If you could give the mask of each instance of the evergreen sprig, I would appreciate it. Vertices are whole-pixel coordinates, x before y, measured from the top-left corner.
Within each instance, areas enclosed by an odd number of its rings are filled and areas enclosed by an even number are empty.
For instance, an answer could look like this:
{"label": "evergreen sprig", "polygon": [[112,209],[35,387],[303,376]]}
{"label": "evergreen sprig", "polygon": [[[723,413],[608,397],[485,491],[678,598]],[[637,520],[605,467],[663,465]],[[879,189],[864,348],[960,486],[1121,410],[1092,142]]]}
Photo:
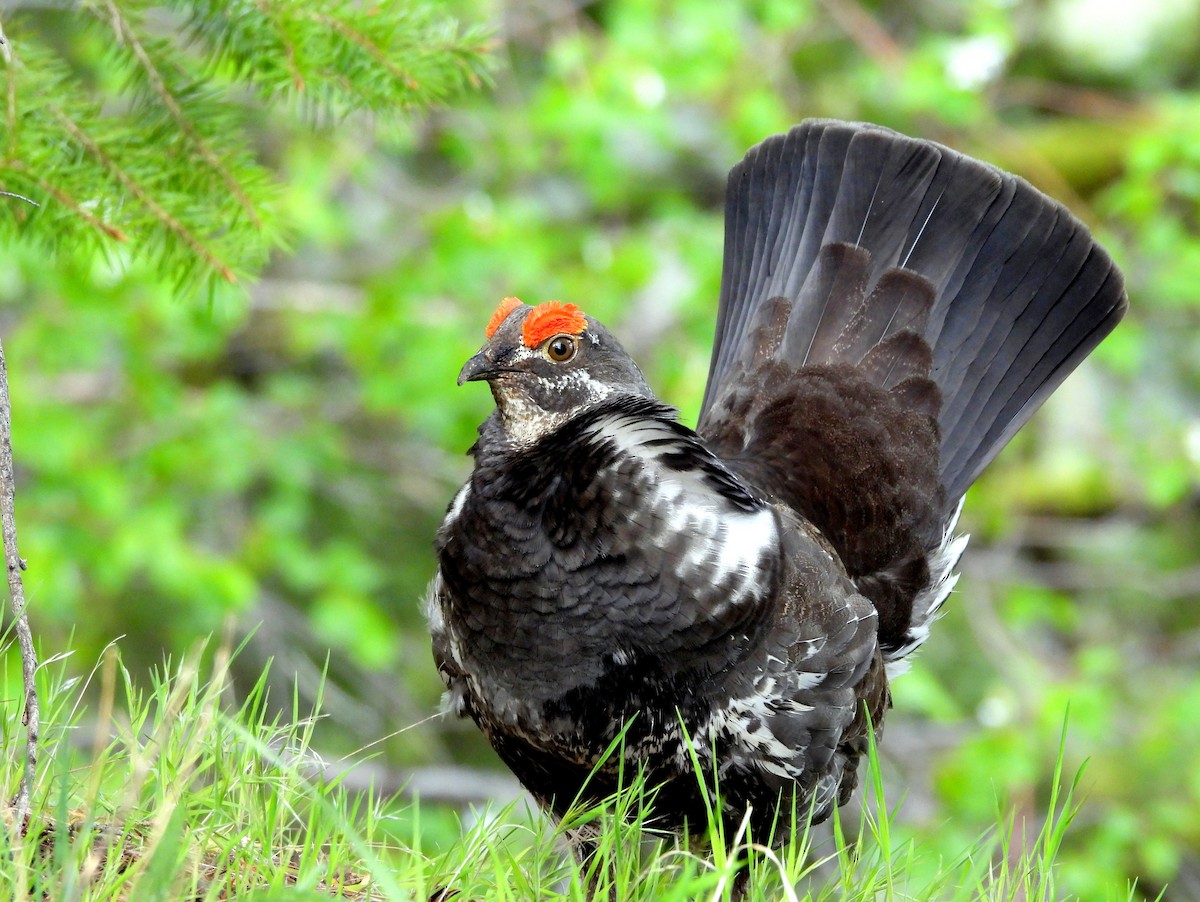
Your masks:
{"label": "evergreen sprig", "polygon": [[88,0],[71,9],[10,22],[3,47],[3,129],[0,146],[0,240],[24,239],[85,263],[99,253],[121,262],[146,260],[184,289],[237,281],[260,270],[272,249],[285,245],[287,229],[276,204],[281,190],[275,174],[256,157],[250,137],[264,104],[284,102],[293,113],[340,117],[361,109],[387,115],[445,101],[460,91],[480,84],[486,72],[486,42],[479,30],[464,30],[431,7],[408,0],[363,4],[349,0],[167,1],[167,5],[146,0]]}
{"label": "evergreen sprig", "polygon": [[387,10],[355,0],[231,0],[172,0],[172,6],[187,17],[188,32],[213,62],[224,65],[231,74],[267,96],[300,99],[312,109],[337,111],[364,109],[386,113],[449,99],[465,88],[481,86],[483,70],[480,64],[489,47],[481,29],[462,29],[454,22],[427,6],[389,4]]}

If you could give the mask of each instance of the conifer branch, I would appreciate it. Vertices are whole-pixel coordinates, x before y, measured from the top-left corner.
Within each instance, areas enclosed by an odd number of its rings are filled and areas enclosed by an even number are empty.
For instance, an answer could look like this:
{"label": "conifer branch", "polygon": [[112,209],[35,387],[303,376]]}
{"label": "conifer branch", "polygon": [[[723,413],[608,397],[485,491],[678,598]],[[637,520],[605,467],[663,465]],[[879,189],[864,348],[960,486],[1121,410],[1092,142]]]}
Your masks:
{"label": "conifer branch", "polygon": [[[196,130],[191,120],[187,117],[146,48],[129,25],[114,0],[104,0],[114,32],[118,40],[131,51],[141,67],[151,87],[179,129],[191,143],[199,157],[216,173],[249,217],[255,228],[261,228],[263,224],[254,204],[214,151]],[[233,281],[230,275],[226,275],[227,280]]]}
{"label": "conifer branch", "polygon": [[[38,175],[29,173],[30,177],[39,187],[96,231],[114,240],[122,242],[127,241],[127,236],[119,229],[103,221],[90,212],[77,200],[57,186]],[[9,168],[19,172],[25,168],[19,163],[10,161]],[[35,206],[41,206],[30,199],[9,192],[3,193],[26,200]]]}
{"label": "conifer branch", "polygon": [[265,18],[274,28],[283,47],[288,69],[292,77],[292,84],[295,90],[302,92],[305,88],[305,80],[298,66],[295,42],[282,23],[269,3],[264,0],[256,0],[256,5]]}
{"label": "conifer branch", "polygon": [[[0,240],[25,237],[81,261],[108,250],[108,242],[126,240],[129,260],[146,259],[183,289],[256,272],[287,234],[276,199],[283,190],[274,172],[255,156],[250,134],[260,110],[239,88],[250,87],[268,102],[301,97],[297,112],[340,118],[362,109],[385,116],[438,102],[480,81],[486,70],[481,32],[461,29],[429,0],[400,0],[370,7],[346,0],[78,0],[84,16],[65,10],[53,24],[22,20],[21,58],[0,44],[0,64],[5,70],[4,110],[0,111],[0,192],[41,206],[0,205]],[[59,45],[74,36],[103,43],[109,51],[99,58],[65,61]],[[147,12],[168,16],[167,28],[151,28]],[[114,97],[98,93],[92,85],[119,85]],[[80,78],[79,65],[94,69]]]}
{"label": "conifer branch", "polygon": [[396,79],[412,90],[419,90],[420,86],[414,79],[392,63],[377,44],[372,41],[367,35],[352,27],[347,23],[326,15],[315,13],[311,17],[317,22],[331,29],[368,53],[373,59]]}
{"label": "conifer branch", "polygon": [[235,282],[236,278],[231,268],[182,223],[162,206],[138,181],[133,178],[76,123],[60,109],[52,108],[53,114],[62,126],[85,150],[150,211],[157,221],[187,245],[193,253],[228,282]]}

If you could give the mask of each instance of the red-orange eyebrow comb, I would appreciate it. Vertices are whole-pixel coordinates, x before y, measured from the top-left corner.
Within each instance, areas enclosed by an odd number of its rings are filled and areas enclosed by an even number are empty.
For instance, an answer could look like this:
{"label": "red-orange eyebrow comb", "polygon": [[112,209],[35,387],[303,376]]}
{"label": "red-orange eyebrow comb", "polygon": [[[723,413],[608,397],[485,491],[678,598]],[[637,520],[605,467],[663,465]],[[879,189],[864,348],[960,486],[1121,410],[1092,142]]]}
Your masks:
{"label": "red-orange eyebrow comb", "polygon": [[506,297],[500,303],[492,315],[487,325],[485,332],[486,338],[490,339],[495,333],[503,322],[513,310],[522,305],[522,303],[517,297]]}
{"label": "red-orange eyebrow comb", "polygon": [[586,317],[575,304],[564,304],[558,301],[547,301],[535,307],[527,316],[523,325],[523,341],[527,347],[534,348],[551,336],[559,333],[580,334],[586,327]]}

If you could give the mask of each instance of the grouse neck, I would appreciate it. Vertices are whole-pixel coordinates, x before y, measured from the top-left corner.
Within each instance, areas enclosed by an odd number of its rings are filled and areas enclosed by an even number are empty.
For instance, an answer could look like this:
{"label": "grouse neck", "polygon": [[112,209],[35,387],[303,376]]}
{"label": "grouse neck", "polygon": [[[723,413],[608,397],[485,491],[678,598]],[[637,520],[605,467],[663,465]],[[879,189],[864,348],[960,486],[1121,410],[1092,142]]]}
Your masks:
{"label": "grouse neck", "polygon": [[587,408],[561,418],[554,427],[531,441],[515,440],[505,412],[499,406],[478,428],[479,440],[469,449],[479,466],[517,457],[533,458],[559,452],[566,446],[576,443],[580,436],[592,430],[598,422],[615,415],[655,420],[685,428],[678,424],[678,410],[650,396],[623,394],[615,395]]}

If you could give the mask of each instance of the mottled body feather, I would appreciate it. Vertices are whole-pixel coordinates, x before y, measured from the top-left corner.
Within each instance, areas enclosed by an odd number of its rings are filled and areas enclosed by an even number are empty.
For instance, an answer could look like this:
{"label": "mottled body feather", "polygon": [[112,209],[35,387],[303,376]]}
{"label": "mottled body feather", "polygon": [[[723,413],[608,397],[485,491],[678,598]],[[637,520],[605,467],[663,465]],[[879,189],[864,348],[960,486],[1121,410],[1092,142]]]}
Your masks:
{"label": "mottled body feather", "polygon": [[[833,552],[805,522],[753,495],[666,407],[648,399],[627,397],[590,410],[534,447],[513,452],[488,439],[498,420],[486,422],[476,449],[476,471],[454,517],[438,537],[439,581],[432,600],[436,656],[459,712],[473,717],[524,783],[558,810],[573,800],[598,758],[624,728],[624,757],[647,765],[653,783],[683,783],[664,791],[659,816],[674,827],[701,809],[682,723],[702,761],[718,748],[720,780],[758,787],[756,811],[770,812],[762,792],[774,799],[833,771],[843,734],[858,715],[856,689],[875,662],[875,611],[833,564]],[[615,788],[615,758],[590,787],[595,794]],[[834,779],[821,806],[827,808],[840,781]]]}

